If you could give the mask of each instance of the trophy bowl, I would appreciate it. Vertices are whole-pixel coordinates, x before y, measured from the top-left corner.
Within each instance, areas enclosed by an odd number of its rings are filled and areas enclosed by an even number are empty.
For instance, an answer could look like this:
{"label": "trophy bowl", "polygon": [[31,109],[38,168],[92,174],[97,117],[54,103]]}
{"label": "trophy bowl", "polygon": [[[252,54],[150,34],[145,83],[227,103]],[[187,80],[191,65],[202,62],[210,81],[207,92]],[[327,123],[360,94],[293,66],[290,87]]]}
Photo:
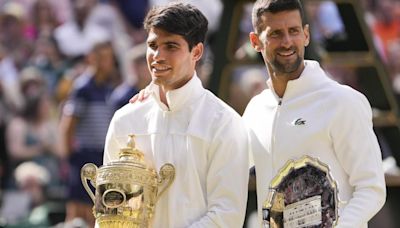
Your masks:
{"label": "trophy bowl", "polygon": [[337,183],[332,177],[329,170],[329,166],[316,159],[309,156],[305,156],[296,161],[292,160],[288,161],[271,182],[267,198],[264,202],[262,211],[264,228],[268,227],[275,228],[294,228],[311,227],[315,228],[319,227],[328,228],[335,226],[338,218],[338,196]]}
{"label": "trophy bowl", "polygon": [[[134,135],[129,135],[129,140],[126,147],[120,149],[119,156],[119,160],[111,162],[99,168],[94,163],[88,163],[83,166],[81,170],[81,176],[82,184],[94,203],[93,212],[96,222],[100,228],[139,228],[151,227],[151,221],[157,200],[162,194],[173,182],[175,175],[175,170],[174,166],[168,163],[163,165],[160,169],[159,175],[154,169],[148,167],[144,161],[144,154],[135,148]],[[95,193],[90,189],[88,182],[94,187]]]}

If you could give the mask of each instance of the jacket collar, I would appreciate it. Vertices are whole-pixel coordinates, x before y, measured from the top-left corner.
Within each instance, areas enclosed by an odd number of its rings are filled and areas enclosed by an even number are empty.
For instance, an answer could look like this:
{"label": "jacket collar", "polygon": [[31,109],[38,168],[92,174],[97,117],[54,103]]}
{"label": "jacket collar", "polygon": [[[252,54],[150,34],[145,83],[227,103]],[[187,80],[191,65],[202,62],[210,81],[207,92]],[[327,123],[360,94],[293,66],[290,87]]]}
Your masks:
{"label": "jacket collar", "polygon": [[196,71],[192,78],[183,86],[177,89],[166,92],[166,96],[169,108],[165,104],[161,102],[160,97],[159,90],[159,86],[154,84],[153,83],[149,85],[148,90],[152,95],[157,102],[160,107],[164,111],[175,111],[179,110],[184,107],[189,105],[193,101],[195,100],[203,94],[205,90],[204,89],[201,81],[198,77]]}
{"label": "jacket collar", "polygon": [[[324,71],[320,66],[320,65],[317,61],[309,60],[305,60],[305,67],[299,78],[293,80],[289,80],[282,100],[288,100],[295,97],[300,96],[308,91],[320,88],[321,86],[329,80]],[[271,79],[268,79],[267,84],[276,99],[279,100],[279,98],[273,89],[272,83]]]}

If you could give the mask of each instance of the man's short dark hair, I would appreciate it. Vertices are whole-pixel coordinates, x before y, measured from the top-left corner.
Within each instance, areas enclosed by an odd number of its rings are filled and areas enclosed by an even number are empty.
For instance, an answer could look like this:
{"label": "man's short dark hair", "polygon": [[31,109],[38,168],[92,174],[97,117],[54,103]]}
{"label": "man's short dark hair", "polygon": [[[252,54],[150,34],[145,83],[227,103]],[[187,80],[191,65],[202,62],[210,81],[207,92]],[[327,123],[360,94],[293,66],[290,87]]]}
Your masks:
{"label": "man's short dark hair", "polygon": [[252,21],[254,29],[256,33],[260,33],[264,28],[264,25],[263,25],[261,20],[260,19],[263,14],[267,12],[272,13],[276,13],[284,11],[293,10],[298,10],[300,13],[302,21],[302,25],[306,24],[303,8],[301,3],[300,0],[257,0],[254,5],[252,15]]}
{"label": "man's short dark hair", "polygon": [[204,43],[204,42],[208,28],[208,21],[204,15],[195,7],[189,4],[177,3],[172,3],[162,6],[157,6],[151,9],[146,16],[144,22],[144,29],[148,32],[153,28],[161,29],[170,33],[180,35],[184,37],[188,44],[190,50],[199,43]]}

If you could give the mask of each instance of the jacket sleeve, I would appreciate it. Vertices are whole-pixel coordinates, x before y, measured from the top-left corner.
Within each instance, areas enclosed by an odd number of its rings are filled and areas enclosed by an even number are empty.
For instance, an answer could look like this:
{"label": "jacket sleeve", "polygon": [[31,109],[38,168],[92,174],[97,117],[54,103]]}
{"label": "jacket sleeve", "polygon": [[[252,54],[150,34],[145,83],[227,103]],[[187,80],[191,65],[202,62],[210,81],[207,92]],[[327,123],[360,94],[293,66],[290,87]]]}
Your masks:
{"label": "jacket sleeve", "polygon": [[117,160],[118,160],[118,152],[121,147],[120,142],[117,141],[116,132],[115,126],[116,126],[117,119],[116,114],[119,112],[117,111],[114,115],[110,123],[107,133],[105,141],[105,145],[103,159],[103,164],[106,164],[112,161]]}
{"label": "jacket sleeve", "polygon": [[335,121],[331,123],[331,135],[335,152],[341,165],[348,175],[348,180],[350,184],[354,189],[352,197],[345,205],[339,216],[338,227],[342,228],[347,227],[352,228],[366,226],[368,221],[379,211],[384,204],[386,196],[386,188],[382,164],[381,151],[375,134],[374,133],[372,123],[372,114],[370,104],[362,94],[357,93],[346,97],[340,101],[341,104],[337,106]]}
{"label": "jacket sleeve", "polygon": [[248,190],[248,138],[247,131],[243,124],[242,119],[238,116],[223,125],[216,134],[212,142],[208,155],[209,162],[207,174],[206,198],[207,200],[208,210],[204,216],[190,226],[191,228],[208,227],[206,228],[221,227],[239,228],[243,227],[244,219],[246,211]]}

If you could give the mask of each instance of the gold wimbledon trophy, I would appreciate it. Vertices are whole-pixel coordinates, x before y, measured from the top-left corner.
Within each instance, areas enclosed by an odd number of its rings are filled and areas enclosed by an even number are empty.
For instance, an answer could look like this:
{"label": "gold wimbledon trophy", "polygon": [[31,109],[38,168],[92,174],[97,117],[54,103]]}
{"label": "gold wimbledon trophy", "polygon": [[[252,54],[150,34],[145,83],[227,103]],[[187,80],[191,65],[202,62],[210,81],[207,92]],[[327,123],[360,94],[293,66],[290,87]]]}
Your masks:
{"label": "gold wimbledon trophy", "polygon": [[[151,227],[151,218],[153,217],[155,205],[158,199],[162,194],[173,182],[175,175],[175,170],[174,166],[168,163],[162,166],[158,175],[154,169],[148,167],[144,161],[144,154],[135,148],[134,135],[129,135],[129,140],[126,147],[120,149],[119,156],[119,160],[111,162],[99,168],[94,163],[88,163],[83,166],[81,170],[81,179],[84,187],[93,201],[94,205],[93,212],[97,223],[100,228],[142,228]],[[88,184],[88,179],[95,190],[95,195]]]}
{"label": "gold wimbledon trophy", "polygon": [[263,228],[300,228],[304,227],[313,228],[330,228],[336,225],[338,218],[338,195],[337,184],[330,174],[329,167],[315,158],[305,156],[296,161],[292,160],[288,161],[284,167],[279,172],[276,177],[272,180],[267,197],[263,204]]}

